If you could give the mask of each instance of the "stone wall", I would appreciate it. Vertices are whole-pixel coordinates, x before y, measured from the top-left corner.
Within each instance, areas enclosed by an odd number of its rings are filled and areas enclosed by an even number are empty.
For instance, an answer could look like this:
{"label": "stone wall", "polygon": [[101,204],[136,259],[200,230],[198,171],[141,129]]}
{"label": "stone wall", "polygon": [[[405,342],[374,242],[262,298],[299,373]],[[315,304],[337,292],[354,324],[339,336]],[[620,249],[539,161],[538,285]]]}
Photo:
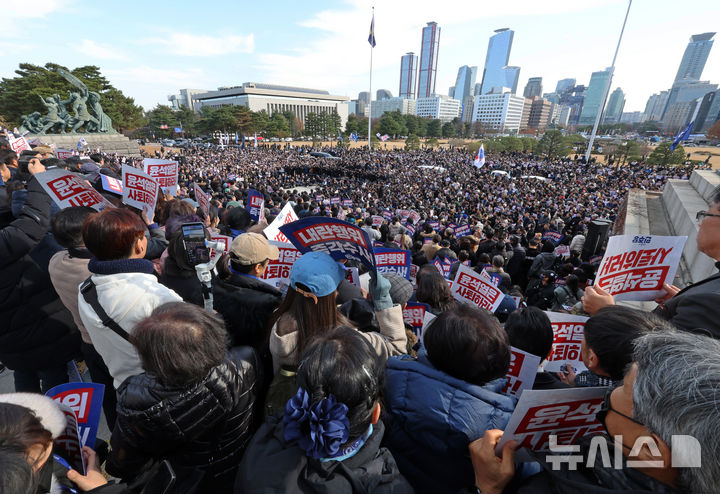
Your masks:
{"label": "stone wall", "polygon": [[78,141],[83,137],[87,143],[86,149],[100,149],[108,154],[116,153],[121,156],[140,157],[140,149],[136,140],[128,138],[121,134],[113,133],[115,134],[74,134],[70,135],[54,134],[50,134],[37,136],[33,135],[26,135],[28,141],[37,138],[44,144],[49,144],[54,143],[56,147],[71,150],[77,148]]}

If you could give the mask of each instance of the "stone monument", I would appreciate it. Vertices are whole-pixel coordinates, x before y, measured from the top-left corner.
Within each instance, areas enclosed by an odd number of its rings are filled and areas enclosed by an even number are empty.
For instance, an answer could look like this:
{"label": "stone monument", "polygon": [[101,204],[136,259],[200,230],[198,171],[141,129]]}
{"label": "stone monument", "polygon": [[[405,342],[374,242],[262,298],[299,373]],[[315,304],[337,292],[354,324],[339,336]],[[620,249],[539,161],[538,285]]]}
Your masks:
{"label": "stone monument", "polygon": [[74,148],[82,139],[90,149],[100,149],[106,152],[132,156],[140,156],[138,143],[113,130],[111,119],[104,112],[100,103],[100,94],[89,90],[85,84],[69,72],[61,68],[53,69],[79,91],[69,91],[68,98],[64,101],[58,93],[46,98],[39,97],[47,110],[46,115],[36,112],[24,116],[19,132],[30,132],[30,138],[35,137],[47,144],[53,143],[60,148]]}

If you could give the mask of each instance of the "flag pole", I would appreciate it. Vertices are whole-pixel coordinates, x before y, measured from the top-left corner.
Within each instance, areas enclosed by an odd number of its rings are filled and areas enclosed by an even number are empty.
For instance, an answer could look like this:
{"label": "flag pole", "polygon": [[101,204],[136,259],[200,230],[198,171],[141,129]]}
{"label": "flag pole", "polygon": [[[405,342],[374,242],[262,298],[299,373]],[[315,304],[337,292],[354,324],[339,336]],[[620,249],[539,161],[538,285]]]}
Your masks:
{"label": "flag pole", "polygon": [[[373,50],[374,46],[371,42],[370,66],[369,85],[368,117],[368,150],[371,150],[371,113],[372,91],[372,68]],[[372,26],[371,33],[374,39],[374,5],[372,8]]]}
{"label": "flag pole", "polygon": [[628,6],[616,49],[613,59],[607,84],[604,91],[601,105],[598,110],[586,152],[585,157],[585,162],[588,163],[590,158],[592,148],[600,120],[603,113],[614,73],[615,65],[616,60],[622,39],[627,20],[632,3],[632,0],[629,0]]}

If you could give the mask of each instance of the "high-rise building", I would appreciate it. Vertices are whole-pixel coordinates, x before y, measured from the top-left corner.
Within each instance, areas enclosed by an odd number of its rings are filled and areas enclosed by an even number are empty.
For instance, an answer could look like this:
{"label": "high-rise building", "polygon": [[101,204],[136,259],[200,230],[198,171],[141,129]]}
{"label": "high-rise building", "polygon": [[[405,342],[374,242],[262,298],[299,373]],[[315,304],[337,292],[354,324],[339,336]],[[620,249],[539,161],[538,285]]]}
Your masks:
{"label": "high-rise building", "polygon": [[677,132],[687,126],[698,104],[697,99],[692,101],[680,102],[676,102],[668,106],[668,107],[663,118],[663,128],[669,132]]}
{"label": "high-rise building", "polygon": [[418,81],[417,98],[425,98],[429,97],[435,93],[435,87],[439,49],[440,29],[436,22],[429,22],[422,32],[420,63]]}
{"label": "high-rise building", "polygon": [[364,116],[368,116],[368,107],[370,104],[371,96],[370,98],[370,93],[366,91],[363,91],[358,93],[357,115]]}
{"label": "high-rise building", "polygon": [[461,106],[459,100],[443,95],[436,95],[428,97],[416,99],[415,114],[420,117],[438,119],[444,122],[448,122],[460,116]]}
{"label": "high-rise building", "polygon": [[674,81],[676,83],[682,80],[700,80],[703,70],[713,44],[712,36],[716,33],[707,33],[692,35],[683,56]]}
{"label": "high-rise building", "polygon": [[550,121],[550,114],[552,106],[551,102],[543,98],[537,96],[531,99],[530,111],[528,119],[527,128],[531,129],[535,129],[539,131],[546,129]]}
{"label": "high-rise building", "polygon": [[542,94],[542,77],[533,77],[529,78],[524,90],[523,95],[525,98],[529,98],[540,97]]}
{"label": "high-rise building", "polygon": [[559,80],[556,86],[555,92],[559,94],[564,92],[568,89],[573,88],[576,84],[576,79],[572,78],[567,78],[565,79]]}
{"label": "high-rise building", "polygon": [[636,124],[642,122],[643,112],[639,111],[635,111],[633,112],[623,112],[622,117],[621,115],[620,123]]}
{"label": "high-rise building", "polygon": [[416,98],[417,65],[418,61],[418,57],[412,52],[410,52],[401,57],[401,67],[399,93],[400,98],[412,99]]}
{"label": "high-rise building", "polygon": [[662,120],[665,121],[665,114],[674,103],[685,103],[696,100],[703,97],[707,93],[715,90],[718,86],[707,81],[687,80],[681,80],[674,83],[669,93]]}
{"label": "high-rise building", "polygon": [[566,121],[565,125],[570,126],[577,125],[582,109],[586,87],[583,85],[577,85],[570,88],[566,88],[562,93],[558,94],[558,102],[564,109],[566,107],[567,119],[561,110],[561,121]]}
{"label": "high-rise building", "polygon": [[373,103],[371,110],[372,118],[380,118],[384,113],[397,111],[403,114],[415,114],[416,102],[414,99],[398,98],[393,97],[393,98],[379,100]]}
{"label": "high-rise building", "polygon": [[521,123],[525,101],[524,97],[514,95],[508,89],[503,92],[497,92],[476,96],[472,122],[480,121],[484,126],[504,132],[515,132],[519,131]]}
{"label": "high-rise building", "polygon": [[448,96],[452,98],[454,97],[455,90],[455,86],[450,86],[448,92]]}
{"label": "high-rise building", "polygon": [[514,35],[514,31],[507,28],[503,28],[495,31],[494,35],[490,37],[487,52],[481,83],[481,94],[487,94],[495,87],[505,87],[510,89],[513,94],[516,94],[520,68],[508,66],[509,58]]}
{"label": "high-rise building", "polygon": [[693,128],[693,132],[702,132],[706,131],[716,122],[720,119],[720,90],[716,90],[708,93],[703,97],[695,119],[695,124]]}
{"label": "high-rise building", "polygon": [[378,101],[386,99],[389,99],[393,97],[390,90],[384,89],[378,89],[376,92],[376,98]]}
{"label": "high-rise building", "polygon": [[594,125],[598,113],[602,112],[603,100],[610,78],[610,68],[603,71],[592,72],[590,82],[584,95],[584,100],[578,123],[580,126],[589,125]]}
{"label": "high-rise building", "polygon": [[661,91],[660,93],[654,94],[649,97],[643,115],[643,121],[660,121],[662,117],[665,108],[667,104],[667,100],[669,95],[669,91]]}
{"label": "high-rise building", "polygon": [[617,87],[610,95],[607,106],[606,106],[602,122],[605,124],[615,124],[620,122],[625,104],[625,95],[621,88]]}
{"label": "high-rise building", "polygon": [[476,83],[474,86],[473,95],[476,96],[482,94],[481,90],[482,88],[482,84],[480,83]]}
{"label": "high-rise building", "polygon": [[462,110],[461,120],[467,122],[471,121],[473,105],[474,102],[473,97],[474,89],[476,85],[477,67],[465,65],[459,68],[453,93],[451,96],[461,102]]}

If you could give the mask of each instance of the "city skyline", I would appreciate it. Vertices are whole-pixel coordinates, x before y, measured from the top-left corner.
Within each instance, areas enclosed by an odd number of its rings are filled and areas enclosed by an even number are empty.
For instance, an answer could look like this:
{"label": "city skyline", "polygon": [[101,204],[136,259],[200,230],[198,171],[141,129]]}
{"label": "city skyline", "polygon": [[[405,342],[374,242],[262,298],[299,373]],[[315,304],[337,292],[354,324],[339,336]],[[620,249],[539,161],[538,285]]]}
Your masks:
{"label": "city skyline", "polygon": [[[158,104],[167,104],[167,96],[183,88],[214,89],[250,81],[325,89],[334,94],[356,98],[359,91],[367,91],[369,52],[367,33],[371,16],[371,1],[311,2],[299,6],[285,1],[270,14],[260,9],[240,9],[230,2],[218,2],[210,9],[198,11],[191,2],[179,1],[171,11],[158,5],[129,1],[121,7],[74,0],[41,0],[6,7],[8,31],[0,43],[4,55],[0,61],[0,77],[12,77],[20,62],[39,64],[53,62],[72,67],[97,64],[109,81],[148,110]],[[434,92],[444,94],[455,82],[459,66],[484,66],[488,40],[496,29],[507,27],[515,31],[510,64],[521,68],[517,93],[521,93],[529,77],[543,77],[544,92],[550,92],[560,79],[573,78],[581,85],[588,85],[591,73],[610,64],[627,2],[620,0],[599,0],[590,6],[568,1],[515,2],[478,8],[471,2],[398,2],[376,6],[373,87],[395,90],[399,85],[399,58],[407,52],[420,53],[419,32],[432,20],[443,30]],[[649,96],[671,87],[690,35],[718,31],[712,20],[720,17],[720,6],[708,0],[686,1],[681,11],[669,1],[633,4],[611,88],[622,87],[626,95],[625,111],[643,111]],[[701,79],[720,83],[720,56],[717,49],[711,52]],[[67,25],[82,26],[81,34],[73,39],[65,34]],[[218,16],[223,10],[233,15]]]}

